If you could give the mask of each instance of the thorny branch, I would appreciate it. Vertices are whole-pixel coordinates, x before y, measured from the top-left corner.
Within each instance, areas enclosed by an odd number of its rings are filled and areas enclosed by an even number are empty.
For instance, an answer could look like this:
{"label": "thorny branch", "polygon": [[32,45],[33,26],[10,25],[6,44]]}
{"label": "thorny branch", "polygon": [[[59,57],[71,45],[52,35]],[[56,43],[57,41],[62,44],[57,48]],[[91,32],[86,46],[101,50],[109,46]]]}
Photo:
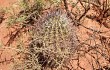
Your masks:
{"label": "thorny branch", "polygon": [[[109,51],[110,47],[109,49],[110,43],[110,37],[107,37],[109,38],[100,35],[101,33],[105,33],[104,32],[95,30],[87,27],[81,24],[80,21],[84,16],[88,16],[86,14],[90,9],[90,5],[88,4],[88,8],[85,8],[83,4],[84,1],[80,0],[78,0],[79,2],[77,3],[80,3],[83,7],[85,10],[83,14],[77,19],[72,17],[71,13],[68,8],[68,5],[67,0],[63,0],[63,1],[65,8],[66,11],[68,15],[72,21],[73,22],[78,25],[83,27],[93,32],[93,34],[92,34],[93,36],[88,36],[90,37],[85,40],[86,41],[81,42],[79,39],[79,45],[75,49],[76,53],[75,51],[74,54],[78,54],[71,59],[74,60],[77,62],[77,69],[86,70],[86,68],[82,67],[80,63],[80,61],[81,57],[85,57],[85,58],[89,63],[92,67],[93,69],[94,70],[101,70],[107,68],[105,69],[110,69],[110,68],[106,66],[102,66],[99,60],[101,58],[103,58],[110,63],[110,53]],[[101,19],[106,18],[106,17],[103,16],[110,10],[110,8],[107,8],[107,4],[107,0],[106,1],[106,2],[103,3],[103,9],[100,8],[101,9],[99,9],[100,13],[98,17],[96,15],[97,20],[100,21],[98,20],[102,21]],[[87,2],[85,3],[89,3],[96,6],[97,7],[98,7],[97,10],[101,4],[97,5],[99,4],[95,4],[90,2],[85,1]],[[90,62],[86,56],[87,53],[91,58],[92,62],[91,64]],[[69,70],[73,70],[74,68],[75,67],[68,68],[70,67],[65,66],[63,66]],[[99,37],[98,41],[101,41],[98,43],[96,42],[97,38],[94,36],[97,35]],[[15,33],[15,35],[19,33],[19,31],[25,27],[25,26],[21,28]],[[13,39],[15,38],[12,38],[17,36],[12,36],[9,41],[9,44]],[[97,68],[95,67],[93,62],[95,61],[95,63],[98,67]],[[0,61],[0,63],[3,63],[7,60],[3,61]],[[94,43],[94,44],[93,46],[91,41],[95,42]],[[2,52],[0,53],[0,57],[1,59]],[[29,18],[33,16],[31,15],[30,15]],[[6,61],[12,61],[11,59],[9,60]],[[107,17],[110,15],[108,13]],[[77,58],[77,59],[74,58],[78,57]],[[69,65],[72,66],[72,65],[73,64]],[[100,19],[98,19],[99,18],[100,16]],[[85,49],[82,48],[87,48]],[[90,17],[91,19],[91,16]]]}

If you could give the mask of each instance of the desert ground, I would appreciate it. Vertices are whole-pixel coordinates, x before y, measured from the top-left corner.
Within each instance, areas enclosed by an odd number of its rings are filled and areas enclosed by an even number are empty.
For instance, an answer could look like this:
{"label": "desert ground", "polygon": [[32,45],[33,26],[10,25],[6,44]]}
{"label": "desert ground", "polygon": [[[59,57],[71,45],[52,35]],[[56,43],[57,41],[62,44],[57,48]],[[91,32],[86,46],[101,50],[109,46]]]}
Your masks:
{"label": "desert ground", "polygon": [[[80,21],[84,21],[82,23],[83,26],[79,26],[76,30],[75,32],[82,46],[77,53],[73,55],[73,57],[76,56],[78,56],[78,52],[80,54],[79,58],[77,57],[72,59],[72,56],[71,58],[71,60],[67,63],[67,67],[69,67],[69,69],[61,69],[64,70],[103,70],[98,68],[100,68],[101,65],[102,68],[105,67],[110,67],[110,42],[109,40],[110,36],[109,25],[110,21],[107,26],[106,28],[106,24],[101,24],[94,20],[87,18],[85,18]],[[24,31],[27,30],[30,28],[23,29],[20,31],[20,35],[18,35],[18,37],[11,42],[10,46],[9,45],[10,42],[9,42],[11,35],[15,34],[20,28],[19,26],[19,22],[18,24],[8,28],[7,25],[7,20],[6,18],[11,15],[7,13],[7,14],[4,15],[4,19],[0,24],[0,70],[12,70],[13,64],[13,58],[12,60],[13,55],[17,52],[13,49],[20,45],[21,43],[22,45],[27,47],[28,43],[30,42],[30,38],[29,34]],[[0,0],[0,7],[3,8],[10,8],[13,4],[17,2],[17,0]],[[91,9],[85,14],[89,15],[93,14],[92,15],[96,14],[93,9]],[[94,50],[88,51],[88,44],[89,45],[93,47],[92,48],[90,48]],[[72,9],[71,6],[72,5],[68,5],[70,11]],[[95,50],[102,53],[102,54],[97,53]],[[73,12],[78,11],[75,9],[73,9]],[[102,69],[104,70],[110,70],[110,68],[107,69]],[[110,19],[110,17],[109,17],[106,19],[105,20]],[[99,45],[98,47],[97,49],[96,44]],[[102,39],[104,42],[99,41]],[[3,13],[0,13],[0,17],[2,14]],[[81,6],[79,3],[79,7]],[[100,33],[96,32],[99,31]],[[100,1],[104,2],[101,0],[100,0]],[[71,23],[70,26],[72,26]],[[81,9],[83,10],[82,7]],[[106,44],[104,43],[107,42]],[[104,44],[102,45],[99,44]],[[82,13],[81,11],[80,13]],[[105,19],[101,19],[103,20]],[[85,45],[86,43],[87,45]],[[99,63],[100,65],[98,65]],[[86,27],[83,27],[84,26]],[[78,61],[77,59],[78,58]]]}

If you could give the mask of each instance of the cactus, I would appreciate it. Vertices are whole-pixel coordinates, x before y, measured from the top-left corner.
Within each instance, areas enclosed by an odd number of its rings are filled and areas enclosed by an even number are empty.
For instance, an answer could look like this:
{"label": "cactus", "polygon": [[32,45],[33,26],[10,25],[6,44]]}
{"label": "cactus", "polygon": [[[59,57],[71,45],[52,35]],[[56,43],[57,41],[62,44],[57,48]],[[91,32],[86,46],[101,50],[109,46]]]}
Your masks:
{"label": "cactus", "polygon": [[[54,69],[59,70],[60,70],[62,66],[63,66],[66,59],[68,59],[70,54],[71,54],[70,50],[73,48],[72,45],[71,36],[70,38],[71,34],[71,31],[70,33],[71,28],[68,28],[69,23],[70,25],[70,21],[67,17],[66,13],[62,12],[62,10],[59,10],[52,12],[47,16],[41,19],[41,20],[45,20],[41,22],[43,23],[39,23],[39,26],[36,22],[36,25],[34,31],[35,37],[29,45],[28,49],[28,53],[26,53],[26,56],[24,62],[22,63],[26,64],[22,66],[24,66],[24,70],[47,70],[56,68]],[[40,26],[41,24],[41,28]],[[29,67],[30,66],[32,67]]]}

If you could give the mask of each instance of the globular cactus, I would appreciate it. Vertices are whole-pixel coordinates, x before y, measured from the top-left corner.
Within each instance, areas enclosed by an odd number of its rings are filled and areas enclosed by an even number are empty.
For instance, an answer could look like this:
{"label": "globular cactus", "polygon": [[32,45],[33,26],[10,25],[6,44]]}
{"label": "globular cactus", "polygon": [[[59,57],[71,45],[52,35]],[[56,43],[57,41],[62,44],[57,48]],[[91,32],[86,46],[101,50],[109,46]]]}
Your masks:
{"label": "globular cactus", "polygon": [[67,26],[69,23],[69,22],[65,14],[60,14],[62,13],[57,11],[56,13],[51,13],[53,14],[49,15],[49,19],[46,19],[48,20],[44,23],[43,28],[44,26],[44,30],[43,33],[44,31],[43,38],[43,42],[46,48],[47,47],[52,47],[57,49],[58,47],[58,49],[62,47],[63,45],[63,48],[66,44],[66,40],[68,36],[69,32],[68,31]]}
{"label": "globular cactus", "polygon": [[[24,69],[25,70],[47,70],[51,69],[60,70],[60,69],[63,65],[66,59],[68,59],[70,54],[71,54],[71,50],[76,46],[75,44],[77,43],[76,38],[72,38],[75,37],[75,30],[74,26],[73,28],[70,26],[71,22],[69,21],[72,21],[68,18],[66,13],[61,10],[57,9],[59,10],[57,10],[53,12],[51,12],[43,18],[42,18],[40,22],[35,24],[36,25],[34,30],[34,34],[35,36],[29,46],[28,51],[28,52],[24,61],[25,66]],[[28,67],[28,63],[30,65],[31,63],[31,67],[29,67],[31,68],[26,68],[26,66]],[[72,33],[71,30],[72,29],[74,30]]]}

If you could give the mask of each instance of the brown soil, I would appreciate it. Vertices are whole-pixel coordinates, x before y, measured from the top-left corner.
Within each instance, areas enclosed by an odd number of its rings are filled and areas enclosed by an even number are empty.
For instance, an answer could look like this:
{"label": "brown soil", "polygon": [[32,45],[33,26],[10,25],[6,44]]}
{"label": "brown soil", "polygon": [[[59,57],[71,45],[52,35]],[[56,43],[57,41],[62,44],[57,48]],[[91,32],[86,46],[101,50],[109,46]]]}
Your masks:
{"label": "brown soil", "polygon": [[[11,34],[9,33],[14,31],[16,30],[12,28],[8,29],[6,26],[6,20],[4,21],[0,24],[0,43],[3,43],[1,44],[6,45],[7,41],[9,40],[9,36],[7,35]],[[102,25],[101,28],[99,24],[99,23],[96,22],[89,19],[85,19],[83,25],[85,25],[87,27],[93,28],[93,26],[95,30],[96,29],[102,31],[108,31],[110,30]],[[88,30],[83,27],[80,27],[78,31],[78,34],[77,34],[82,42],[88,38],[89,36],[90,34],[91,36],[92,32]],[[0,54],[3,53],[0,57],[3,57],[1,58],[0,59],[0,61],[9,60],[11,59],[11,57],[14,53],[14,51],[12,50],[7,50],[3,52],[1,51]],[[89,64],[86,59],[82,57],[80,62],[81,64],[79,65],[87,70],[92,70],[92,68]],[[8,7],[13,3],[17,1],[15,0],[0,0],[0,7]],[[1,64],[0,65],[0,70],[11,70],[11,68],[13,64],[6,64],[9,62]],[[28,35],[24,33],[23,36],[21,36],[22,41],[27,44],[27,41],[29,36]],[[77,68],[77,66],[76,61],[71,61],[70,63],[76,68]],[[108,37],[110,37],[110,32],[105,33],[107,34],[103,33],[101,35]],[[101,65],[106,65],[107,62],[104,62],[104,59],[102,58],[101,57],[100,62],[103,64]],[[89,60],[92,62],[90,59],[92,58],[87,54],[86,56],[88,59]],[[16,46],[17,45],[15,40],[12,45],[12,46]],[[94,45],[94,42],[92,42],[92,45]],[[90,13],[93,11],[88,12]],[[97,43],[99,42],[98,40]],[[0,51],[1,50],[3,49],[0,49]],[[5,45],[4,47],[6,47]],[[79,70],[81,70],[80,68]]]}
{"label": "brown soil", "polygon": [[[8,41],[12,32],[16,32],[16,29],[20,28],[16,26],[15,25],[13,29],[13,27],[11,28],[7,28],[7,26],[6,21],[8,20],[4,20],[1,24],[0,22],[0,44],[1,44],[6,46],[1,46],[4,47],[10,47],[6,45]],[[3,61],[5,61],[6,59],[7,62],[0,63],[0,70],[11,70],[13,64],[11,63],[9,63],[11,59],[11,56],[14,55],[15,51],[11,50],[12,49],[7,49],[2,52],[3,49],[0,49],[0,55],[1,53],[0,58],[0,62]],[[0,0],[0,7],[5,8],[7,7],[8,8],[18,0]],[[23,29],[22,32],[22,37],[21,35],[19,39],[23,42],[21,43],[25,43],[25,47],[26,46],[29,35],[23,32]],[[17,46],[19,42],[16,40],[14,40],[11,45],[11,47],[13,47]],[[8,16],[9,15],[5,14],[4,18],[7,18]]]}

